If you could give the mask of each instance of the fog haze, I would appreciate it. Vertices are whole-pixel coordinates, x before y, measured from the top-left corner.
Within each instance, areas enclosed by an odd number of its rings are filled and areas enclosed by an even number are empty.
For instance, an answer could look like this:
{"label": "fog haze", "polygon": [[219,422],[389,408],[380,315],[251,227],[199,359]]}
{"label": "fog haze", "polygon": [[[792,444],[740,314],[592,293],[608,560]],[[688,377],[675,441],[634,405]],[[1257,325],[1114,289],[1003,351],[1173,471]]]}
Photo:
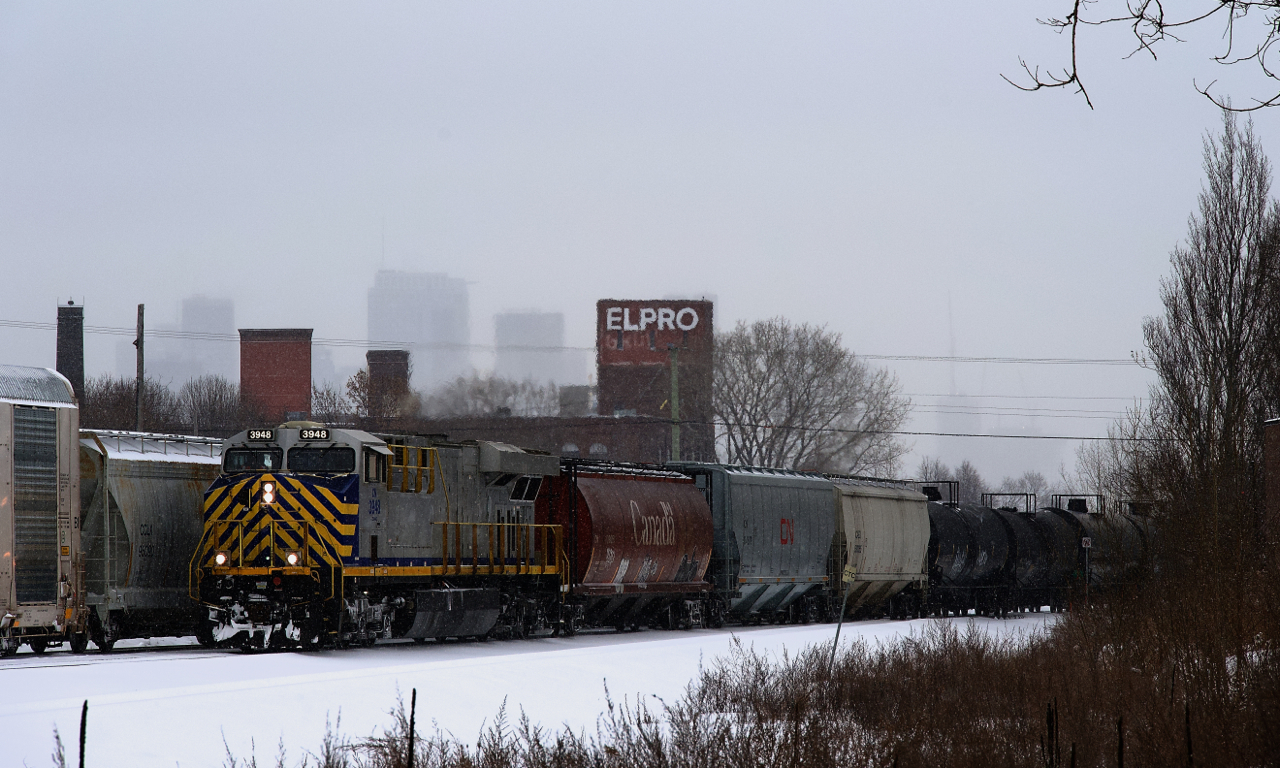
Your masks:
{"label": "fog haze", "polygon": [[[1156,64],[1128,54],[1124,38],[1100,36],[1083,54],[1095,111],[1069,92],[1023,94],[999,78],[1017,73],[1018,56],[1051,65],[1065,60],[1064,42],[1034,19],[1066,12],[1062,2],[977,4],[515,3],[112,5],[7,4],[0,9],[0,256],[7,289],[0,320],[53,322],[57,301],[84,300],[90,327],[131,327],[138,303],[146,303],[149,323],[178,325],[184,297],[232,298],[236,327],[311,327],[320,339],[367,339],[367,293],[379,269],[446,273],[468,281],[473,366],[493,369],[494,314],[515,311],[563,312],[565,345],[591,347],[596,299],[715,295],[717,328],[776,315],[832,328],[859,354],[1123,359],[1141,348],[1141,320],[1159,311],[1158,284],[1199,192],[1201,137],[1218,126],[1218,113],[1191,85],[1218,76],[1193,45]],[[918,406],[908,430],[1057,435],[1104,435],[1108,417],[1145,392],[1150,376],[1137,367],[875,361],[894,370]],[[916,437],[906,471],[926,452],[955,465],[969,457],[990,481],[1033,468],[1055,477],[1075,442]],[[53,366],[53,332],[0,326],[0,362]],[[117,373],[117,335],[86,335],[86,373]],[[326,346],[336,379],[361,364],[363,349]],[[938,414],[936,394],[985,408],[983,415]],[[1275,117],[1254,116],[1264,147]],[[1043,408],[1034,419],[991,408]]]}

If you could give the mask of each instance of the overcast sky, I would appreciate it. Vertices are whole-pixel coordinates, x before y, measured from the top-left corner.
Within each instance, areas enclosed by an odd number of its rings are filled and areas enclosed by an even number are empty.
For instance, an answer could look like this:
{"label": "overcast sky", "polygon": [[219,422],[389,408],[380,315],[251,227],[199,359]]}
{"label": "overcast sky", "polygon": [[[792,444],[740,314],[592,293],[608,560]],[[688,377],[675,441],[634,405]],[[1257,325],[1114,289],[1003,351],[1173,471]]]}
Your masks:
{"label": "overcast sky", "polygon": [[[150,323],[174,323],[180,298],[197,293],[234,298],[238,327],[313,327],[320,338],[365,338],[367,289],[379,267],[444,272],[470,280],[473,343],[491,344],[493,312],[525,308],[565,312],[568,344],[592,345],[596,299],[713,294],[718,327],[778,315],[839,330],[852,350],[871,355],[947,355],[1004,357],[1125,358],[1141,347],[1141,320],[1159,311],[1158,284],[1200,191],[1201,138],[1220,118],[1191,85],[1222,75],[1190,44],[1154,64],[1129,52],[1120,33],[1091,38],[1082,55],[1096,110],[1068,92],[1023,94],[1002,81],[1022,57],[1053,66],[1065,61],[1064,41],[1034,21],[1065,7],[1066,1],[978,3],[431,3],[5,4],[0,7],[0,257],[6,289],[0,320],[53,321],[58,300],[84,299],[90,326],[132,326],[137,303],[147,303]],[[958,431],[934,406],[952,387],[988,413],[959,426],[1000,434],[1104,435],[1107,412],[1062,419],[1062,408],[1112,412],[1145,393],[1149,376],[1135,367],[886,362],[918,405],[911,430]],[[925,452],[955,464],[969,456],[989,479],[1071,463],[1075,442],[919,438],[908,468]],[[53,366],[53,332],[0,327],[0,362]],[[115,372],[116,336],[87,336],[88,373]],[[1275,116],[1254,116],[1264,147],[1273,147]],[[1041,408],[1035,419],[993,415],[993,408]],[[359,364],[362,349],[334,349],[339,366]]]}

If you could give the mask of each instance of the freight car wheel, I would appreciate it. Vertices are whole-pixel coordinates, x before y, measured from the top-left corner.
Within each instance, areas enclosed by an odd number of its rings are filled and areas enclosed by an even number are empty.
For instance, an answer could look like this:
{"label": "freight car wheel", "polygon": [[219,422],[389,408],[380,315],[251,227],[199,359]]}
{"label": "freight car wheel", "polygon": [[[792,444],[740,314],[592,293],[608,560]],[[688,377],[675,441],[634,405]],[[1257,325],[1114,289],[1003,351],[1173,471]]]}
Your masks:
{"label": "freight car wheel", "polygon": [[7,657],[15,655],[18,652],[19,642],[16,638],[6,635],[0,639],[0,656]]}
{"label": "freight car wheel", "polygon": [[110,613],[106,622],[105,627],[103,627],[99,636],[94,638],[96,644],[101,652],[106,653],[111,651],[116,643],[120,638],[122,633],[122,629],[120,617],[117,613]]}
{"label": "freight car wheel", "polygon": [[38,655],[45,653],[48,646],[48,641],[44,638],[33,638],[29,642],[32,652]]}
{"label": "freight car wheel", "polygon": [[69,640],[70,650],[76,654],[84,653],[87,649],[89,640],[87,632],[71,633]]}

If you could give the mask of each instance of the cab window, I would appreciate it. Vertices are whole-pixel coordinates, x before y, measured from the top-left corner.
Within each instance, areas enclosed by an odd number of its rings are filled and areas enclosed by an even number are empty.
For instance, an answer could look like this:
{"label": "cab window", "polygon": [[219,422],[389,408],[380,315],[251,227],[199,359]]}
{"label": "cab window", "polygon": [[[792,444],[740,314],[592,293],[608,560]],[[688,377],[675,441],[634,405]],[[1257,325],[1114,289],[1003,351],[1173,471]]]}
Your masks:
{"label": "cab window", "polygon": [[280,470],[283,465],[283,451],[279,448],[235,448],[227,450],[224,456],[224,469],[227,473],[250,472],[267,472]]}
{"label": "cab window", "polygon": [[325,448],[300,447],[290,449],[288,455],[289,471],[303,473],[350,473],[355,471],[355,451],[349,447],[329,447]]}
{"label": "cab window", "polygon": [[369,448],[365,448],[363,452],[363,472],[365,482],[372,483],[381,483],[386,481],[386,456]]}

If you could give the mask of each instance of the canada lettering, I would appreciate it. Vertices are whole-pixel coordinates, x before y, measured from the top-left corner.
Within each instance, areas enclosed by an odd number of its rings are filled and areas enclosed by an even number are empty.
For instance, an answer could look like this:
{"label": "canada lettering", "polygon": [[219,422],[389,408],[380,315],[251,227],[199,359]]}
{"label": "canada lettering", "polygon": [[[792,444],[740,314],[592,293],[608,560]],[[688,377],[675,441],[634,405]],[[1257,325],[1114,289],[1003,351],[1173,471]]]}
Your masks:
{"label": "canada lettering", "polygon": [[629,503],[633,527],[633,539],[637,545],[670,546],[675,545],[675,523],[670,503],[666,502],[659,502],[662,511],[662,515],[643,515],[637,502],[633,500]]}

